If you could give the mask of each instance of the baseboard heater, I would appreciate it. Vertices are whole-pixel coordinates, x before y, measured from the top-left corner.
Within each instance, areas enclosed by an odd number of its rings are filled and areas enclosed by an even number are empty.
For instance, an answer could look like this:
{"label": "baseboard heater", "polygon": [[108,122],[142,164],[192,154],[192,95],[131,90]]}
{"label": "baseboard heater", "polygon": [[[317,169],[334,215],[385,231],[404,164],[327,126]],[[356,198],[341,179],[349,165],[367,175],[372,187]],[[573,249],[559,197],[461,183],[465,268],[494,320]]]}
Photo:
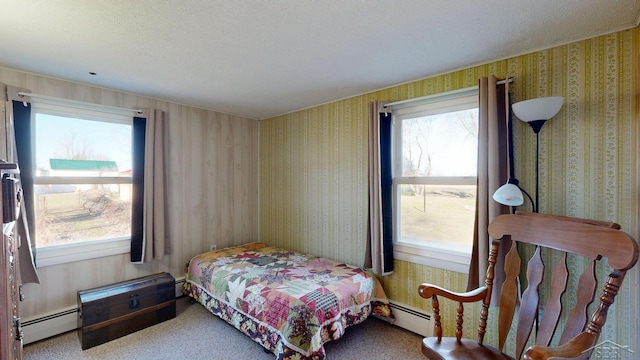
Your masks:
{"label": "baseboard heater", "polygon": [[390,306],[392,310],[392,313],[395,319],[395,325],[426,337],[434,336],[434,325],[433,314],[420,309],[403,304],[394,301],[390,301]]}
{"label": "baseboard heater", "polygon": [[35,318],[25,319],[22,323],[22,328],[24,336],[23,340],[23,344],[27,344],[60,334],[73,330],[77,328],[78,319],[77,314],[78,310],[78,306],[72,306],[53,312],[41,315]]}
{"label": "baseboard heater", "polygon": [[[76,330],[78,326],[78,317],[77,315],[78,309],[77,305],[68,307],[52,312],[38,315],[35,317],[24,319],[21,324],[24,335],[23,344],[27,344],[41,340],[70,331]],[[175,280],[176,298],[184,296],[181,289],[185,279],[182,277]]]}
{"label": "baseboard heater", "polygon": [[176,278],[175,280],[176,286],[175,284],[176,294],[175,292],[176,299],[177,299],[184,296],[184,295],[182,292],[182,288],[185,281],[185,277],[179,277],[181,278]]}

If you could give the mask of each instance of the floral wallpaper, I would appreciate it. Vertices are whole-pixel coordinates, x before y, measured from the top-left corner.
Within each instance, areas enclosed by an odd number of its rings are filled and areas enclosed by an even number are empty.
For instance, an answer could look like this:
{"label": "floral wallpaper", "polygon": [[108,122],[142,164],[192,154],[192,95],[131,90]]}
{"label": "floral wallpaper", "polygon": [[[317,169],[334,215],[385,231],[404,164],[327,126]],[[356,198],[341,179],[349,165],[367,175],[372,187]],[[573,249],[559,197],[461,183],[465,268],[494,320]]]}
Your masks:
{"label": "floral wallpaper", "polygon": [[[260,229],[261,241],[359,265],[363,263],[366,232],[367,204],[367,103],[374,100],[398,101],[476,85],[479,77],[494,74],[500,78],[510,77],[512,102],[552,95],[565,96],[565,102],[559,114],[546,123],[539,134],[540,182],[540,212],[612,221],[622,224],[622,230],[638,238],[638,75],[638,55],[640,30],[635,28],[419,80],[309,109],[264,120],[260,124]],[[430,282],[459,291],[465,290],[468,275],[397,260],[394,274],[381,279],[388,296],[396,301],[430,311],[430,302],[418,297],[417,288],[421,282]],[[638,266],[628,274],[620,294],[611,310],[602,337],[638,350]],[[514,120],[514,146],[517,177],[522,187],[533,193],[535,185],[535,135],[527,124]],[[480,310],[472,307],[465,312],[464,332],[474,334]],[[585,264],[570,260],[571,270],[581,270]],[[486,337],[488,343],[495,342],[495,333],[490,330]],[[446,305],[444,313],[454,313],[455,304]],[[553,254],[548,254],[545,261],[553,261]],[[570,305],[572,297],[566,296],[565,302]],[[603,267],[597,271],[606,274],[607,268]],[[573,283],[567,294],[576,289]]]}

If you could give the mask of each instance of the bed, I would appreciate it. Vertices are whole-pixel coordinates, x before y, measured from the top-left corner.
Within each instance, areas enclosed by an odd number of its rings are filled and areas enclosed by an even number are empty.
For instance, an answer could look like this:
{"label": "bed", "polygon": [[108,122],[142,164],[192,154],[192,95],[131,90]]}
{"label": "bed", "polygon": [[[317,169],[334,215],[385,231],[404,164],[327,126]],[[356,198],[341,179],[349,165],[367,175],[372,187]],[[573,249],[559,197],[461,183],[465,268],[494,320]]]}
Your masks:
{"label": "bed", "polygon": [[232,325],[271,352],[279,359],[325,359],[324,343],[341,338],[347,327],[363,322],[371,313],[391,320],[391,314],[387,299],[378,280],[359,268],[324,258],[268,246],[262,243],[252,243],[209,252],[195,256],[187,263],[183,292],[194,299],[215,315]]}

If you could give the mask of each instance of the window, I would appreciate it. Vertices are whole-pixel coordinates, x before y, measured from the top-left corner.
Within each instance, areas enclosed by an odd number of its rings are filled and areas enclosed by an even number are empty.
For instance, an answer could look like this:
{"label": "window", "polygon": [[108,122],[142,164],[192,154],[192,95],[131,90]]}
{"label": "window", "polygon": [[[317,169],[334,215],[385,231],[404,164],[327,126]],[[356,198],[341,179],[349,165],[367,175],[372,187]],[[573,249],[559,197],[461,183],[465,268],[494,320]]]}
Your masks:
{"label": "window", "polygon": [[38,251],[38,266],[51,265],[50,258],[65,255],[68,260],[52,261],[58,263],[117,253],[128,252],[131,233],[132,143],[132,117],[46,104],[34,104],[32,111],[32,141],[35,158],[34,184],[35,234]]}
{"label": "window", "polygon": [[478,119],[478,100],[477,89],[430,97],[418,104],[393,109],[393,146],[394,246],[396,258],[467,273],[473,239],[475,212],[477,173]]}

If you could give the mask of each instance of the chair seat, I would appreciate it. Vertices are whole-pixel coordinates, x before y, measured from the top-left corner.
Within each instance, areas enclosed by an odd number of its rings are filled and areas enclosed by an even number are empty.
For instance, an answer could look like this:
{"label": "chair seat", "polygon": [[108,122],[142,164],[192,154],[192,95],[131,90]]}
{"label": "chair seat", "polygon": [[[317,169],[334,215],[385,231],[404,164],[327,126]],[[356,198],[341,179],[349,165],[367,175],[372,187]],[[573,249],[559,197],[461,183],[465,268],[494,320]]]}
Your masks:
{"label": "chair seat", "polygon": [[470,360],[476,360],[489,359],[494,360],[498,359],[513,360],[513,358],[503,353],[492,347],[485,345],[479,345],[476,341],[464,338],[459,342],[454,338],[443,338],[439,343],[437,337],[429,337],[423,339],[422,350],[423,354],[429,359],[437,360],[442,360],[446,359],[451,360],[459,359]]}

